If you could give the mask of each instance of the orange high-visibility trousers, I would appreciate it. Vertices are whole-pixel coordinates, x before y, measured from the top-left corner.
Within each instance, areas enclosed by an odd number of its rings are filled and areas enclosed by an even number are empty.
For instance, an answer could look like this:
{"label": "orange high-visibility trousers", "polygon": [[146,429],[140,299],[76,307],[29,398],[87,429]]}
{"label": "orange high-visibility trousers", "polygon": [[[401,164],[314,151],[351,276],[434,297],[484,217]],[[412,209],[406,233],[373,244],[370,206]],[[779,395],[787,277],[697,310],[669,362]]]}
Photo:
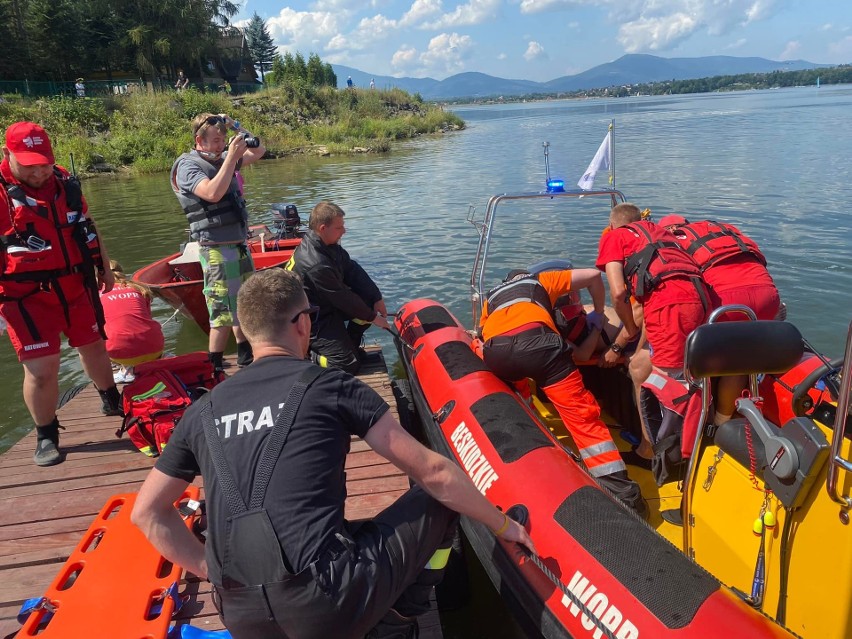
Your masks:
{"label": "orange high-visibility trousers", "polygon": [[600,418],[600,409],[594,397],[585,387],[579,370],[575,369],[562,380],[542,388],[547,397],[551,401],[571,435],[587,468],[593,477],[600,477],[627,470],[625,465],[607,427]]}

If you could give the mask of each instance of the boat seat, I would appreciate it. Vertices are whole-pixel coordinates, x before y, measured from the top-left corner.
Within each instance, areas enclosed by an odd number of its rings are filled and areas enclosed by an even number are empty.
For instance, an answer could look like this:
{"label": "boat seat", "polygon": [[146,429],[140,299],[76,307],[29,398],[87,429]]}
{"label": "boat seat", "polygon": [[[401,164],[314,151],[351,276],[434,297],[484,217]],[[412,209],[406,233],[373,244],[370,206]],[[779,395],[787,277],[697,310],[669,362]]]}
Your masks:
{"label": "boat seat", "polygon": [[197,242],[187,242],[184,247],[181,255],[169,261],[169,265],[178,265],[200,261],[199,252],[200,244]]}
{"label": "boat seat", "polygon": [[789,371],[800,361],[804,351],[802,336],[795,326],[785,321],[753,321],[723,322],[702,325],[695,329],[687,339],[685,361],[688,375],[695,379],[722,376],[747,375],[763,373],[780,374]]}

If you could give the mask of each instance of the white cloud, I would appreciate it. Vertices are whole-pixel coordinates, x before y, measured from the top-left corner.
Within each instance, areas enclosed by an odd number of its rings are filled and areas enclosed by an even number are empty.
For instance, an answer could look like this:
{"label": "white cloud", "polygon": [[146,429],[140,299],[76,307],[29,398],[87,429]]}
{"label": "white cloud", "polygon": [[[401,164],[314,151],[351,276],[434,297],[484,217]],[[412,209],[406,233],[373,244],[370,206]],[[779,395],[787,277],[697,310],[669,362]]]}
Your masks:
{"label": "white cloud", "polygon": [[528,62],[538,59],[547,58],[547,55],[542,45],[536,41],[530,41],[526,50],[523,56]]}
{"label": "white cloud", "polygon": [[415,26],[426,19],[438,14],[442,11],[442,4],[441,0],[415,0],[412,4],[410,8],[402,17],[399,21],[399,26]]}
{"label": "white cloud", "polygon": [[294,50],[309,51],[324,48],[327,42],[339,35],[341,30],[339,20],[343,14],[322,11],[312,12],[299,12],[286,7],[280,11],[279,15],[268,19],[267,24],[270,34],[276,42],[286,50]]}
{"label": "white cloud", "polygon": [[506,53],[505,53],[502,52],[497,55],[497,59],[501,61],[508,59],[508,57]]}
{"label": "white cloud", "polygon": [[711,35],[722,36],[730,33],[734,28],[771,17],[786,0],[520,0],[520,13],[535,13],[563,11],[583,6],[591,6],[608,9],[608,20],[619,26],[619,41],[628,53],[669,49],[699,30],[704,30]]}
{"label": "white cloud", "polygon": [[840,41],[828,44],[828,48],[835,62],[840,63],[849,63],[852,59],[852,36],[847,36]]}
{"label": "white cloud", "polygon": [[834,25],[831,23],[826,23],[820,27],[821,32],[822,31],[828,31],[833,29]]}
{"label": "white cloud", "polygon": [[724,47],[725,50],[730,50],[739,49],[747,43],[747,38],[741,38],[736,41],[731,43]]}
{"label": "white cloud", "polygon": [[789,41],[786,45],[784,51],[779,55],[779,60],[789,60],[797,58],[801,49],[801,44],[797,41]]}
{"label": "white cloud", "polygon": [[641,18],[635,21],[624,24],[619,29],[618,40],[628,54],[648,50],[655,51],[670,48],[691,34],[696,29],[696,22],[694,18],[684,13],[679,13],[660,18]]}
{"label": "white cloud", "polygon": [[417,50],[413,47],[406,45],[404,45],[393,54],[391,62],[392,66],[396,69],[410,69],[417,60]]}
{"label": "white cloud", "polygon": [[522,0],[520,4],[520,9],[521,13],[537,13],[549,11],[556,11],[586,4],[593,4],[595,2],[579,0]]}
{"label": "white cloud", "polygon": [[432,38],[428,45],[428,49],[419,56],[419,60],[424,69],[430,72],[442,72],[453,73],[460,72],[464,67],[463,62],[469,55],[474,42],[469,36],[452,33],[442,33]]}
{"label": "white cloud", "polygon": [[467,4],[460,5],[453,11],[443,15],[435,21],[424,23],[420,28],[429,29],[443,29],[480,24],[497,17],[502,0],[472,0]]}

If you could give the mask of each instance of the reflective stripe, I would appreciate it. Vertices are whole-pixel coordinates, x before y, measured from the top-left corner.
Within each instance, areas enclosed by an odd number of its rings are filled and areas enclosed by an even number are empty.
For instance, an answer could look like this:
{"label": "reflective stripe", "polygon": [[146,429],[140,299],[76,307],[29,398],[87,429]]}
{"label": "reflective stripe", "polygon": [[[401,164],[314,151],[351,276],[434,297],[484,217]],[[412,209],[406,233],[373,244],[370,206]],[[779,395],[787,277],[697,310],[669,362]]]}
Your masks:
{"label": "reflective stripe", "polygon": [[598,465],[587,470],[592,477],[601,477],[622,471],[626,471],[626,464],[621,460]]}
{"label": "reflective stripe", "polygon": [[429,560],[425,567],[428,570],[437,570],[444,569],[447,565],[451,551],[451,548],[438,548]]}
{"label": "reflective stripe", "polygon": [[617,447],[613,441],[609,440],[610,441],[604,441],[584,448],[580,450],[581,457],[585,460],[607,452],[617,452]]}
{"label": "reflective stripe", "polygon": [[362,325],[369,325],[373,323],[371,321],[363,320],[356,318],[352,318],[354,319],[350,320],[357,324]]}
{"label": "reflective stripe", "polygon": [[666,383],[666,379],[663,377],[655,373],[653,373],[646,379],[645,384],[653,386],[661,391],[665,387]]}
{"label": "reflective stripe", "polygon": [[319,355],[317,358],[317,362],[320,367],[325,368],[329,368],[329,362],[327,357],[323,355]]}
{"label": "reflective stripe", "polygon": [[497,311],[508,307],[517,303],[523,302],[527,302],[536,303],[535,300],[529,297],[519,297],[509,301],[502,303],[504,304],[499,305],[493,309],[488,310],[492,313]]}

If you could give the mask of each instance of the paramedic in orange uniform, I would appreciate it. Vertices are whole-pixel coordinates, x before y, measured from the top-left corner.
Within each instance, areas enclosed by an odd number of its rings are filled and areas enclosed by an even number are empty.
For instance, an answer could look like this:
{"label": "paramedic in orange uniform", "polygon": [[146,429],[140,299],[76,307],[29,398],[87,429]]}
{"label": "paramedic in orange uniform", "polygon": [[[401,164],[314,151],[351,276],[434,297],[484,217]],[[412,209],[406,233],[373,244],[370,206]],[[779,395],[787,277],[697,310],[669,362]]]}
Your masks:
{"label": "paramedic in orange uniform", "polygon": [[487,294],[480,324],[483,342],[483,358],[488,367],[504,380],[513,382],[532,378],[553,404],[570,433],[590,474],[628,507],[643,515],[648,511],[638,485],[628,477],[625,465],[607,427],[600,419],[600,409],[594,397],[585,387],[573,360],[572,351],[558,332],[553,319],[553,308],[557,300],[570,292],[586,288],[590,291],[595,307],[591,321],[599,322],[604,309],[604,289],[600,274],[594,269],[574,269],[542,272],[536,275],[520,270],[510,272],[506,280]]}

